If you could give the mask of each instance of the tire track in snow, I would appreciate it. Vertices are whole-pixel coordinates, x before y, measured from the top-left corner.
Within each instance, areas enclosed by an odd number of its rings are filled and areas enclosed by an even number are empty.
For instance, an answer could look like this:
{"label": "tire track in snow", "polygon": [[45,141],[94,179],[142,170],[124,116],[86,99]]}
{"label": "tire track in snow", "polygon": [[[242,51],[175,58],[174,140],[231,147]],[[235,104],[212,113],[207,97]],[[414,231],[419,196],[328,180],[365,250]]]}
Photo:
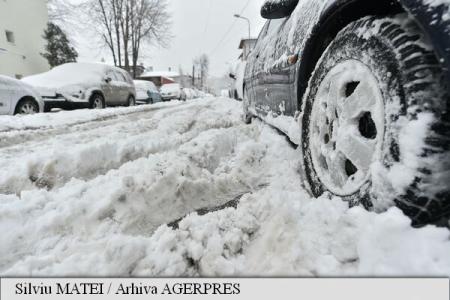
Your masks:
{"label": "tire track in snow", "polygon": [[[179,146],[128,162],[115,169],[86,181],[73,180],[54,190],[33,190],[22,194],[21,200],[15,196],[0,195],[0,228],[13,226],[15,230],[0,237],[0,258],[0,272],[6,271],[16,264],[28,260],[32,260],[44,253],[51,256],[71,258],[74,252],[89,249],[89,244],[99,238],[110,234],[126,236],[130,238],[149,237],[159,225],[165,224],[205,207],[220,207],[238,196],[258,189],[269,180],[269,174],[261,176],[261,170],[266,168],[262,163],[266,155],[267,144],[257,142],[261,128],[257,125],[246,126],[240,122],[240,108],[227,109],[231,103],[225,103],[222,108],[217,101],[213,108],[206,103],[194,105],[188,110],[182,110],[172,115],[171,119],[160,119],[159,130],[163,136],[172,133],[168,138],[179,137],[188,134],[190,138],[183,139]],[[62,256],[60,252],[70,251]],[[161,112],[161,116],[170,112]]]}
{"label": "tire track in snow", "polygon": [[[113,123],[109,122],[103,126],[99,125],[83,130],[86,125],[76,129],[72,132],[58,135],[45,140],[26,144],[7,148],[0,151],[4,166],[0,172],[0,193],[7,194],[18,193],[26,189],[51,189],[62,186],[74,178],[82,180],[89,180],[118,168],[122,165],[149,155],[170,150],[193,139],[205,129],[201,125],[195,130],[196,120],[209,106],[203,103],[199,104],[187,104],[185,108],[170,108],[160,111],[156,117],[154,112],[140,115],[136,120],[137,115],[123,117],[122,122]],[[169,121],[168,127],[162,136],[158,134],[165,119],[180,112],[184,118],[177,128],[172,128]],[[230,122],[212,124],[209,129],[232,126]],[[175,131],[176,135],[171,136],[169,131]],[[191,120],[186,126],[186,120]],[[17,165],[17,160],[23,160]],[[11,174],[12,169],[17,170]]]}
{"label": "tire track in snow", "polygon": [[[12,146],[16,146],[21,143],[27,143],[35,141],[42,141],[42,139],[49,139],[59,135],[70,134],[86,130],[90,130],[115,124],[115,123],[135,120],[144,117],[144,118],[151,113],[164,109],[172,109],[173,105],[166,107],[162,106],[156,107],[149,106],[142,110],[123,113],[116,115],[112,114],[104,116],[96,117],[95,116],[91,119],[59,124],[53,126],[33,127],[28,127],[18,130],[6,130],[0,131],[0,149]],[[94,112],[87,110],[83,111],[87,113]],[[179,105],[187,105],[184,103],[180,103]],[[66,111],[62,113],[69,113]]]}

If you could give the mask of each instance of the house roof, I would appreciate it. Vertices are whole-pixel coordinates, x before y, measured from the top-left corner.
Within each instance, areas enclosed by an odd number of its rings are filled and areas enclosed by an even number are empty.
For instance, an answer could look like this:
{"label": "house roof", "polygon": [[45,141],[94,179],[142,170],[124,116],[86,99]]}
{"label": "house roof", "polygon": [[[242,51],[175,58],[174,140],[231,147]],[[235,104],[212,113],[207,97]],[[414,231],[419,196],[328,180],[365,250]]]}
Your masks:
{"label": "house roof", "polygon": [[250,43],[256,43],[257,39],[256,38],[252,38],[250,39],[241,39],[239,46],[238,50],[239,49],[243,49],[245,44]]}
{"label": "house roof", "polygon": [[145,72],[139,77],[158,77],[173,78],[180,77],[180,75],[178,72],[168,71],[151,71],[149,72]]}

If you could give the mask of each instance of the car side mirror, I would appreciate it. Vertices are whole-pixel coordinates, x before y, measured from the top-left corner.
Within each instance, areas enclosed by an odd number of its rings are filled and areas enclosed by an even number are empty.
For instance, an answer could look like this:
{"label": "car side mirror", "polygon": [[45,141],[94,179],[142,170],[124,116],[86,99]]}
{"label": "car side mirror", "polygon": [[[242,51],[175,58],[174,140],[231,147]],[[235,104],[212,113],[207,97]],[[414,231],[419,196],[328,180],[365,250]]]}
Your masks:
{"label": "car side mirror", "polygon": [[236,80],[236,75],[232,73],[230,73],[229,76],[230,78]]}
{"label": "car side mirror", "polygon": [[107,75],[104,79],[106,83],[110,83],[112,80],[112,78],[108,76]]}
{"label": "car side mirror", "polygon": [[265,19],[281,19],[290,16],[295,9],[298,4],[299,0],[276,0],[278,1],[270,0],[266,0],[261,9],[261,16]]}

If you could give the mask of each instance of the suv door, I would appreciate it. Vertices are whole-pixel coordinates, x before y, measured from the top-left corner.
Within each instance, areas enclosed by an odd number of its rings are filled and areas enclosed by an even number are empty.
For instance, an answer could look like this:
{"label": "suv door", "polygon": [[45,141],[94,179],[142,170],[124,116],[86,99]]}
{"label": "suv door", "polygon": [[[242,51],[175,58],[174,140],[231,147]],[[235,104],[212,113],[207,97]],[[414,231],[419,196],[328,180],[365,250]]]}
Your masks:
{"label": "suv door", "polygon": [[107,82],[103,85],[103,91],[105,98],[105,102],[107,106],[116,105],[118,105],[119,100],[118,93],[117,82],[118,80],[113,70],[108,70],[105,77],[111,79],[111,81]]}
{"label": "suv door", "polygon": [[123,73],[119,71],[115,71],[116,78],[118,79],[116,83],[117,89],[118,104],[120,105],[124,105],[128,104],[128,98],[130,93],[129,90],[129,84],[126,77]]}

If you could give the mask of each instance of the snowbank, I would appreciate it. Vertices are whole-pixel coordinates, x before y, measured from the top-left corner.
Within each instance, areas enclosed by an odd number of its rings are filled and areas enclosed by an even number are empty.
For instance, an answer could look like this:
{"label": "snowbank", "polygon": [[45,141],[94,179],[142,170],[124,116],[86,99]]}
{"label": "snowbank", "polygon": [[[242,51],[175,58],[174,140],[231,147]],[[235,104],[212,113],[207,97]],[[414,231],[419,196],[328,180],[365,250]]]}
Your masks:
{"label": "snowbank", "polygon": [[[358,207],[349,209],[347,204],[338,199],[312,198],[304,191],[299,173],[300,155],[285,139],[269,127],[257,121],[248,126],[241,122],[241,104],[227,98],[194,100],[185,105],[166,105],[157,110],[132,108],[112,121],[93,118],[86,123],[70,127],[69,132],[53,132],[62,123],[56,118],[48,122],[49,134],[43,129],[38,139],[22,140],[19,132],[12,132],[17,142],[0,148],[0,164],[17,171],[1,173],[0,218],[0,275],[20,276],[222,276],[229,275],[374,276],[415,275],[450,276],[450,230],[430,226],[420,229],[411,228],[409,220],[396,207],[377,215]],[[228,208],[201,216],[193,212],[201,208],[214,208],[239,198],[238,208]],[[165,225],[181,218],[177,230]],[[43,122],[47,115],[35,116],[35,124]]]}

